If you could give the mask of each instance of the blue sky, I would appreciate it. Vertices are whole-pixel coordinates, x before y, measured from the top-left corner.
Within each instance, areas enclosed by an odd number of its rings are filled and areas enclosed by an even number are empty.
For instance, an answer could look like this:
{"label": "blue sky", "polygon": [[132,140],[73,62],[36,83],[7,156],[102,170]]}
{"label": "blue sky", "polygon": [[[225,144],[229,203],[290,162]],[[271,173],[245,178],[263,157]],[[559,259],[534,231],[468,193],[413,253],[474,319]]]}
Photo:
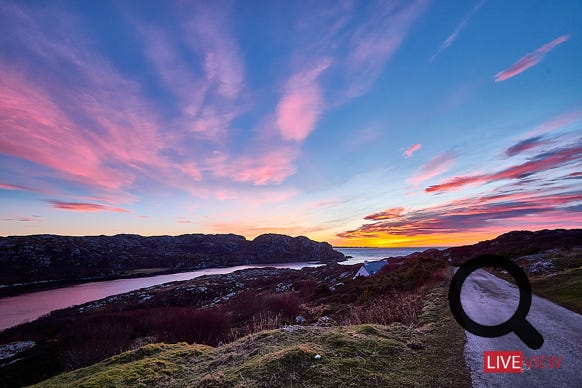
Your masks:
{"label": "blue sky", "polygon": [[306,236],[340,245],[416,246],[461,244],[488,238],[509,230],[579,227],[582,105],[582,4],[577,1],[502,2],[503,1],[322,1],[76,2],[0,1],[0,234],[116,234],[239,233],[251,238],[265,231]]}

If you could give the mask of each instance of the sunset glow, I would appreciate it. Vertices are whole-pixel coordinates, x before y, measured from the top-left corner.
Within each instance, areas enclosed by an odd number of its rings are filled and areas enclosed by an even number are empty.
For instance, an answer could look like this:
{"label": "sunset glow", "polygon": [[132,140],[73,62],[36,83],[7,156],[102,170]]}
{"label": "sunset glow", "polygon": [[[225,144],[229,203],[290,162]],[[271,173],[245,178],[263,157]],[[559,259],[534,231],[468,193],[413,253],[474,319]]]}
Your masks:
{"label": "sunset glow", "polygon": [[524,11],[519,2],[398,0],[366,2],[338,1],[261,2],[211,1],[153,3],[134,1],[0,2],[0,235],[42,234],[88,235],[130,233],[149,235],[200,233],[237,233],[252,238],[264,232],[303,235],[339,246],[378,246],[395,247],[450,246],[477,242],[514,229],[582,228],[582,57],[581,2],[541,2]]}

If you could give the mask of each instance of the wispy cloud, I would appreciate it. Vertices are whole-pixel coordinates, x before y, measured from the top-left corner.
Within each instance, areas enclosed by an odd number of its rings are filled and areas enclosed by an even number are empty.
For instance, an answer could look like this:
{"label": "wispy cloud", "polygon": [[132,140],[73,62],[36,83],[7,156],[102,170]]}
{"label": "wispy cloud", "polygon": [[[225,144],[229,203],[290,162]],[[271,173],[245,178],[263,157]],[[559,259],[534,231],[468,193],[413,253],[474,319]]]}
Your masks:
{"label": "wispy cloud", "polygon": [[95,212],[104,211],[120,213],[132,213],[129,210],[121,208],[115,207],[99,204],[92,203],[70,202],[65,202],[53,200],[46,201],[51,205],[51,207],[56,209],[73,211],[80,212]]}
{"label": "wispy cloud", "polygon": [[548,53],[557,46],[565,42],[569,39],[570,35],[563,35],[545,44],[537,49],[533,52],[527,54],[510,67],[500,72],[495,75],[495,81],[498,82],[504,81],[517,75],[539,63],[545,56]]}
{"label": "wispy cloud", "polygon": [[539,125],[532,130],[528,132],[524,135],[525,138],[534,137],[547,133],[564,129],[565,128],[572,124],[582,121],[582,109],[578,110],[567,112],[560,114],[545,122]]}
{"label": "wispy cloud", "polygon": [[229,176],[237,182],[250,182],[256,185],[263,185],[271,183],[280,183],[295,172],[295,167],[293,166],[294,152],[292,148],[281,148],[266,153],[262,155],[257,155],[253,157],[244,157],[226,160],[222,163],[215,165],[212,169],[212,173],[217,176]]}
{"label": "wispy cloud", "polygon": [[[28,65],[20,66],[12,62],[0,61],[0,100],[0,153],[41,166],[53,179],[66,182],[113,203],[129,203],[145,185],[154,189],[169,187],[200,195],[236,190],[232,185],[247,183],[259,185],[279,184],[296,171],[293,165],[298,150],[276,141],[243,136],[235,141],[227,136],[231,123],[246,105],[242,100],[246,85],[243,58],[232,34],[223,26],[230,25],[226,11],[195,4],[196,12],[186,7],[178,19],[176,28],[185,32],[178,37],[169,35],[167,29],[133,20],[130,25],[136,28],[138,38],[142,39],[145,57],[150,60],[154,76],[176,101],[177,110],[168,111],[144,90],[145,85],[122,73],[100,54],[94,43],[84,36],[70,40],[81,23],[71,15],[62,18],[49,9],[45,13],[25,5],[10,5],[0,11],[0,15],[11,22],[11,37],[26,51],[22,63],[42,64],[46,72],[37,72]],[[316,73],[303,79],[299,76],[289,82],[289,93],[296,91],[302,97],[314,91],[315,101],[319,98]],[[291,137],[308,136],[320,112],[315,106],[306,105],[300,114],[312,112],[311,119],[306,119],[303,127],[286,128]],[[3,188],[27,190],[50,194],[49,190],[6,184]],[[193,65],[192,58],[200,58],[203,62]],[[217,159],[214,154],[216,150],[225,157]],[[61,20],[58,26],[48,20]]]}
{"label": "wispy cloud", "polygon": [[398,207],[396,208],[392,208],[366,216],[364,219],[369,220],[376,220],[374,221],[399,218],[401,216],[405,209],[402,207]]}
{"label": "wispy cloud", "polygon": [[[410,245],[414,244],[431,245],[456,244],[494,236],[507,230],[579,227],[582,196],[577,180],[581,178],[578,169],[582,162],[582,146],[579,138],[573,142],[571,138],[563,137],[552,141],[560,145],[548,150],[541,151],[524,161],[495,171],[450,178],[437,185],[430,186],[424,191],[435,193],[457,190],[471,186],[472,190],[466,192],[460,191],[454,195],[454,199],[435,204],[415,206],[398,206],[364,216],[365,223],[358,228],[338,233],[341,245],[359,243]],[[538,143],[545,140],[540,138],[519,142],[505,150],[512,157],[529,150],[543,148]],[[494,186],[484,185],[492,182]]]}
{"label": "wispy cloud", "polygon": [[371,4],[369,19],[357,29],[353,33],[350,43],[350,54],[348,59],[349,85],[348,96],[355,97],[362,95],[371,87],[383,71],[385,66],[390,60],[402,44],[413,24],[427,9],[429,1],[425,0],[418,0],[414,1],[379,1]]}
{"label": "wispy cloud", "polygon": [[505,229],[503,222],[510,220],[514,222],[522,221],[524,225],[536,225],[523,217],[539,216],[538,222],[551,223],[558,225],[575,225],[580,216],[572,212],[571,206],[579,202],[582,198],[582,193],[578,191],[556,192],[545,194],[541,191],[537,190],[531,192],[492,194],[448,202],[434,206],[414,209],[397,214],[393,217],[386,218],[367,216],[366,219],[377,221],[372,223],[363,225],[356,229],[340,233],[340,237],[351,239],[356,238],[386,236],[413,236],[437,234],[450,234],[483,231],[490,229],[501,231]]}
{"label": "wispy cloud", "polygon": [[106,189],[117,188],[131,181],[132,177],[118,171],[102,166],[100,156],[92,145],[99,140],[82,130],[61,111],[42,90],[26,81],[23,76],[0,62],[0,68],[3,74],[0,95],[3,103],[0,107],[0,118],[4,134],[0,140],[0,152],[37,163],[51,168],[74,180],[101,186]]}
{"label": "wispy cloud", "polygon": [[228,6],[209,6],[205,3],[192,3],[192,9],[185,7],[185,14],[188,18],[184,28],[187,38],[188,44],[204,58],[204,66],[207,78],[216,88],[219,95],[228,98],[237,98],[245,85],[244,68],[244,63],[234,35],[230,30]]}
{"label": "wispy cloud", "polygon": [[427,192],[442,192],[460,189],[469,185],[489,183],[502,180],[512,180],[525,178],[538,173],[581,161],[582,157],[582,145],[579,143],[557,148],[537,155],[526,162],[513,166],[504,169],[494,173],[473,175],[456,177],[449,179],[439,184],[430,186],[424,190]]}
{"label": "wispy cloud", "polygon": [[450,169],[456,160],[456,156],[452,152],[448,151],[437,155],[431,159],[419,168],[415,174],[406,180],[407,182],[412,184],[417,185],[425,181],[444,173]]}
{"label": "wispy cloud", "polygon": [[302,141],[314,130],[317,120],[323,109],[323,99],[322,92],[317,80],[321,73],[327,69],[332,62],[326,58],[318,63],[315,67],[294,75],[287,83],[283,96],[277,107],[277,116],[276,123],[284,140],[289,140]]}
{"label": "wispy cloud", "polygon": [[14,190],[27,191],[45,194],[52,194],[54,193],[48,190],[32,188],[27,186],[19,185],[4,183],[0,182],[0,189],[3,190]]}
{"label": "wispy cloud", "polygon": [[[178,129],[195,132],[198,139],[221,141],[227,132],[231,122],[244,110],[246,105],[241,98],[246,86],[244,62],[234,35],[230,30],[231,13],[230,6],[214,7],[204,3],[180,4],[177,10],[180,14],[176,21],[177,27],[182,33],[178,35],[170,33],[168,28],[161,25],[149,24],[139,20],[132,20],[143,39],[146,54],[166,88],[176,98],[182,117],[175,117],[173,125]],[[193,61],[192,57],[199,58],[200,62]]]}
{"label": "wispy cloud", "polygon": [[416,151],[420,150],[422,146],[420,143],[418,143],[411,145],[408,149],[407,148],[403,154],[403,156],[406,158],[410,158]]}
{"label": "wispy cloud", "polygon": [[480,0],[474,5],[470,11],[461,21],[456,27],[453,31],[441,44],[436,52],[430,57],[430,62],[433,62],[436,58],[439,55],[451,45],[452,45],[462,31],[468,24],[470,20],[474,15],[484,4],[485,0]]}
{"label": "wispy cloud", "polygon": [[540,136],[530,138],[526,139],[520,141],[516,144],[506,149],[505,154],[507,157],[511,157],[532,149],[539,147],[543,145],[546,145],[550,143],[550,141]]}
{"label": "wispy cloud", "polygon": [[42,217],[36,216],[29,217],[23,216],[19,217],[15,217],[13,218],[9,217],[0,219],[2,221],[8,221],[27,222],[43,222],[43,221]]}
{"label": "wispy cloud", "polygon": [[178,99],[178,103],[184,115],[188,117],[195,117],[201,110],[204,99],[210,87],[208,80],[201,74],[197,74],[182,56],[172,40],[162,28],[151,25],[146,25],[135,22],[138,30],[143,37],[145,48],[145,53],[147,57],[152,63],[160,78],[171,93]]}

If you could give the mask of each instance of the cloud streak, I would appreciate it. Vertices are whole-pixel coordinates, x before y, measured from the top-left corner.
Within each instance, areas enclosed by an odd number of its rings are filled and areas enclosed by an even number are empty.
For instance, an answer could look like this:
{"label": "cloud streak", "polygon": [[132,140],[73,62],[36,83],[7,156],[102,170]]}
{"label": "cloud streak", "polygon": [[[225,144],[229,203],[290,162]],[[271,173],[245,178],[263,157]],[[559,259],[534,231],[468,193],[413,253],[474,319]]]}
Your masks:
{"label": "cloud streak", "polygon": [[398,208],[393,208],[387,209],[383,211],[366,216],[364,219],[377,221],[381,220],[394,219],[398,218],[402,215],[405,210],[403,207],[396,207]]}
{"label": "cloud streak", "polygon": [[569,112],[563,113],[539,125],[535,128],[525,134],[525,137],[535,137],[547,133],[556,131],[561,130],[572,124],[580,122],[582,119],[582,110],[577,110]]}
{"label": "cloud streak", "polygon": [[109,206],[105,205],[92,203],[70,202],[65,202],[54,200],[49,200],[47,201],[53,209],[66,210],[78,212],[98,212],[103,211],[119,213],[131,213],[131,211],[122,208]]}
{"label": "cloud streak", "polygon": [[404,158],[408,158],[412,157],[415,152],[421,149],[422,145],[419,143],[418,143],[411,145],[408,149],[407,148],[403,154]]}
{"label": "cloud streak", "polygon": [[46,194],[53,194],[51,191],[40,189],[33,188],[26,186],[12,184],[4,183],[0,182],[0,190],[13,190],[26,191],[39,193]]}
{"label": "cloud streak", "polygon": [[438,234],[462,233],[483,231],[493,228],[497,230],[504,230],[504,224],[507,220],[515,222],[520,221],[527,225],[532,225],[526,217],[537,216],[539,222],[552,223],[564,225],[569,224],[575,225],[580,215],[573,212],[571,206],[582,200],[582,192],[578,191],[545,194],[533,193],[496,194],[448,202],[435,206],[415,209],[399,213],[389,218],[376,217],[377,213],[364,217],[377,222],[365,224],[356,229],[340,233],[339,237],[351,239],[384,236],[416,236]]}
{"label": "cloud streak", "polygon": [[495,76],[495,82],[501,82],[513,77],[538,64],[549,52],[557,46],[565,42],[569,39],[570,35],[563,35],[545,44],[537,49],[533,52],[529,53],[523,57],[514,64],[508,68],[499,72]]}
{"label": "cloud streak", "polygon": [[485,0],[480,0],[474,5],[470,11],[461,21],[456,27],[453,31],[441,44],[436,52],[430,57],[430,62],[434,62],[437,56],[439,55],[451,45],[455,42],[459,35],[462,31],[468,24],[470,20],[474,15],[484,4]]}
{"label": "cloud streak", "polygon": [[511,157],[541,146],[549,144],[550,142],[549,140],[545,140],[540,136],[531,138],[525,139],[510,147],[504,152],[507,157]]}
{"label": "cloud streak", "polygon": [[27,222],[43,222],[43,220],[42,218],[37,216],[30,217],[22,216],[24,217],[5,218],[0,219],[2,221],[8,221]]}
{"label": "cloud streak", "polygon": [[348,59],[349,88],[348,95],[353,98],[364,94],[370,88],[380,75],[386,65],[401,46],[413,24],[427,9],[429,2],[425,0],[393,2],[380,1],[376,2],[371,6],[369,19],[354,31],[350,44],[350,55]]}
{"label": "cloud streak", "polygon": [[437,155],[421,166],[417,172],[412,176],[405,181],[412,184],[417,185],[425,181],[442,174],[449,170],[455,162],[456,157],[453,153],[448,151]]}
{"label": "cloud streak", "polygon": [[524,178],[538,173],[567,165],[572,163],[579,162],[582,158],[582,147],[579,143],[563,147],[539,154],[528,161],[502,170],[495,173],[455,177],[447,180],[439,184],[430,186],[424,190],[427,192],[443,192],[457,190],[469,185],[490,183],[502,180],[512,180]]}

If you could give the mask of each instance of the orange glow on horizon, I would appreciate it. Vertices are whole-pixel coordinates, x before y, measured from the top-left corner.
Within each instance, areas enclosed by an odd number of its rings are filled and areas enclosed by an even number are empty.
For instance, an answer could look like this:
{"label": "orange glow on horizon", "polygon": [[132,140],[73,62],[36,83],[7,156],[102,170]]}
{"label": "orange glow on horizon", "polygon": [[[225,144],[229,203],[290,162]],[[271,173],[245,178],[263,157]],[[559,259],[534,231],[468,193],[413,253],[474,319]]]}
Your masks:
{"label": "orange glow on horizon", "polygon": [[326,240],[335,247],[339,248],[344,247],[366,247],[389,248],[420,247],[448,247],[474,244],[480,241],[492,239],[504,233],[495,231],[493,232],[475,232],[425,235],[409,236],[403,236],[384,234],[373,237],[367,237],[365,236],[353,238],[341,238],[337,237]]}

